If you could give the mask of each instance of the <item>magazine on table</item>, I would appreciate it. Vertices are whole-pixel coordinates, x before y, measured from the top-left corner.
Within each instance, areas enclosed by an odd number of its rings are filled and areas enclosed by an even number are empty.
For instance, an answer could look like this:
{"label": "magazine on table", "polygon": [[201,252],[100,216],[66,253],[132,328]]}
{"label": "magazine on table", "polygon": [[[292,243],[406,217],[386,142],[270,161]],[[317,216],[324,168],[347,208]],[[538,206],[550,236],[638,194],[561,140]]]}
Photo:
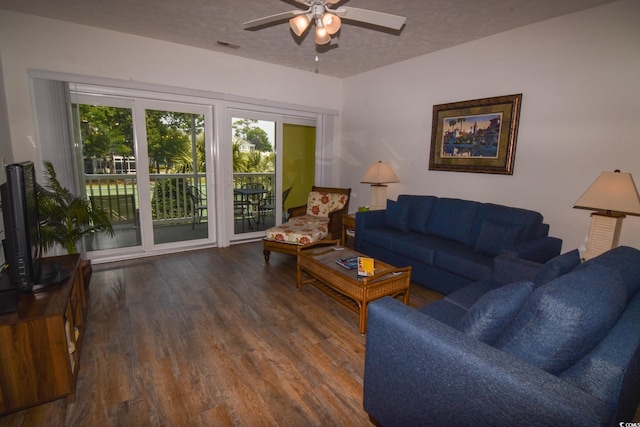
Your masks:
{"label": "magazine on table", "polygon": [[357,268],[358,266],[358,258],[359,257],[355,256],[354,257],[342,258],[336,260],[336,263],[347,269],[351,270]]}
{"label": "magazine on table", "polygon": [[358,257],[358,276],[365,277],[372,276],[375,274],[375,270],[374,265],[375,261],[373,258],[365,257]]}

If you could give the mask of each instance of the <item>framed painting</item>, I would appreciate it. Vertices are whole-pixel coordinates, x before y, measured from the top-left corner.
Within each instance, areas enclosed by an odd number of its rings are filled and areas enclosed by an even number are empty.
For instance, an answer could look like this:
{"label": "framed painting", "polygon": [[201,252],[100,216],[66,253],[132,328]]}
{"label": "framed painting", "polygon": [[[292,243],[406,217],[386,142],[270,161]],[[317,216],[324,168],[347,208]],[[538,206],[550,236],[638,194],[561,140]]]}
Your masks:
{"label": "framed painting", "polygon": [[436,105],[433,109],[432,131],[429,169],[434,170],[502,174],[513,174],[513,167],[522,94],[511,95]]}

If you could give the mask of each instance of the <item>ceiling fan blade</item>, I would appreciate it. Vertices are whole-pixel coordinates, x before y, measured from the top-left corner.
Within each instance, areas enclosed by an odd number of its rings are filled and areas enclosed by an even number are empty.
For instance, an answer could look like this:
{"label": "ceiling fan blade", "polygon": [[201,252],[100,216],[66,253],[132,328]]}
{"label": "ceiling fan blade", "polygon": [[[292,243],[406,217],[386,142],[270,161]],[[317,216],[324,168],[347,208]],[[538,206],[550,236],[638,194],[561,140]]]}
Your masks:
{"label": "ceiling fan blade", "polygon": [[334,12],[343,19],[367,23],[396,30],[401,29],[407,19],[405,17],[369,10],[350,7],[338,7]]}
{"label": "ceiling fan blade", "polygon": [[[336,4],[340,2],[341,1],[343,0],[325,0],[324,4]],[[299,0],[295,0],[297,1]]]}
{"label": "ceiling fan blade", "polygon": [[306,13],[306,11],[298,10],[290,11],[268,16],[249,21],[243,24],[245,30],[248,29],[259,27],[294,17],[300,14]]}

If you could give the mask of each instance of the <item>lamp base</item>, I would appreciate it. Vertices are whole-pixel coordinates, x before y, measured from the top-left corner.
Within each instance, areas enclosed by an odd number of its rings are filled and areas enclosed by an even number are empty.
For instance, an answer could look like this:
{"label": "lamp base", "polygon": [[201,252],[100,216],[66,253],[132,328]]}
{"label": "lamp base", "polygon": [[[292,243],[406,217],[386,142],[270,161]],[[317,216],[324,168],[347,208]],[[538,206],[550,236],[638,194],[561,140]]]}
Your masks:
{"label": "lamp base", "polygon": [[371,199],[370,210],[381,210],[386,209],[386,205],[387,199],[386,195],[387,191],[387,185],[377,184],[372,184],[371,187]]}
{"label": "lamp base", "polygon": [[586,261],[593,258],[609,250],[618,246],[621,231],[622,221],[625,216],[624,214],[617,214],[601,212],[596,212],[591,214],[592,219],[586,251],[583,256]]}

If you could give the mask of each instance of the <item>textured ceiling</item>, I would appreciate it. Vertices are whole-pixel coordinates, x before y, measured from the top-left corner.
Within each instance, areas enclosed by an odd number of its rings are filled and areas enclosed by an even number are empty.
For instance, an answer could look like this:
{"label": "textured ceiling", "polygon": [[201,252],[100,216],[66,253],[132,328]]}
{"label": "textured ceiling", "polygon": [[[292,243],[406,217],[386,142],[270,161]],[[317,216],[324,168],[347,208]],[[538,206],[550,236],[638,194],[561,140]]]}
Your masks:
{"label": "textured ceiling", "polygon": [[[337,40],[324,47],[316,48],[313,33],[308,32],[302,40],[297,40],[286,21],[254,31],[243,30],[243,23],[258,18],[299,8],[300,4],[291,0],[27,0],[0,0],[0,8],[148,37],[254,59],[326,75],[343,78],[518,27],[614,1],[612,0],[342,0],[339,5],[369,9],[408,17],[402,31],[378,31],[366,26],[344,21]],[[237,47],[224,46],[218,42],[228,43]]]}

